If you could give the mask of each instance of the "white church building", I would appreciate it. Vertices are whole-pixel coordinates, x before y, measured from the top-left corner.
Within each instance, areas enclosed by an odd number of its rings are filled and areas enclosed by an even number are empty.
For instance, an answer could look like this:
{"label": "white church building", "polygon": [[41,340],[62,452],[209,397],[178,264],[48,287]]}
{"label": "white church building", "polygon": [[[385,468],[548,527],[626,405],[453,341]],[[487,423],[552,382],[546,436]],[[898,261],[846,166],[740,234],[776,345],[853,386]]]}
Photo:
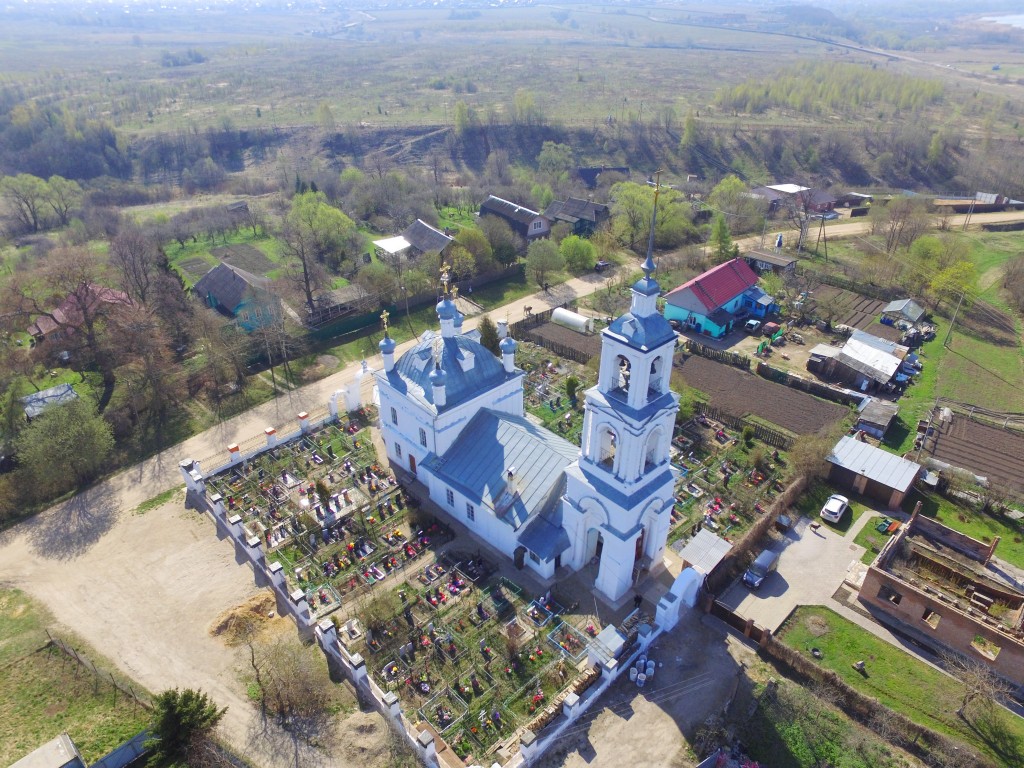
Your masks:
{"label": "white church building", "polygon": [[380,345],[384,368],[375,373],[380,406],[380,424],[390,463],[417,477],[436,504],[486,542],[545,579],[552,579],[563,565],[575,571],[596,562],[595,588],[612,603],[623,599],[643,572],[661,568],[673,504],[674,477],[668,455],[679,398],[669,387],[676,336],[655,305],[661,289],[651,275],[656,270],[649,247],[643,278],[633,285],[630,310],[603,330],[598,383],[586,392],[582,448],[526,419],[524,408],[524,373],[515,364],[516,341],[506,336],[500,341],[501,361],[479,343],[477,333],[461,334],[462,318],[446,288],[437,309],[441,333],[426,333],[416,346],[395,360],[395,342],[386,334]]}

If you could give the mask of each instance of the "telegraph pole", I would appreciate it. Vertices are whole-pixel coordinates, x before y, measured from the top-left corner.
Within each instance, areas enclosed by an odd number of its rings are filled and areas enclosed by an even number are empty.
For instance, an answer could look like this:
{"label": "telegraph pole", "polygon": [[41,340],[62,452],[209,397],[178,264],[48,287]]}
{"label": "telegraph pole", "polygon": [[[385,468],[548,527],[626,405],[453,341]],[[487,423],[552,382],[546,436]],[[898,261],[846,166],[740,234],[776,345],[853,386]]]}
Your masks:
{"label": "telegraph pole", "polygon": [[950,336],[963,300],[964,298],[964,293],[962,292],[948,330],[943,342],[943,346],[947,347]]}

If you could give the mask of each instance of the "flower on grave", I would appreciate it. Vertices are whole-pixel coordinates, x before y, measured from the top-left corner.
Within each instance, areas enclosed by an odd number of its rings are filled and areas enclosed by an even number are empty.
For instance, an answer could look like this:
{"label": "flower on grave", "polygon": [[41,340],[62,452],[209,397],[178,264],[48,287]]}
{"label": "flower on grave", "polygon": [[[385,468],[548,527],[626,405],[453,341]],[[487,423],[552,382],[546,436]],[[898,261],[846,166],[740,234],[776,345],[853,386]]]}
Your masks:
{"label": "flower on grave", "polygon": [[478,729],[476,726],[472,726],[470,730],[471,730],[472,733],[478,733]]}
{"label": "flower on grave", "polygon": [[505,669],[506,674],[507,674],[511,675],[513,672],[512,668],[509,666],[508,665]]}
{"label": "flower on grave", "polygon": [[536,660],[536,658],[534,654],[532,654],[529,656],[529,660],[532,662]]}
{"label": "flower on grave", "polygon": [[529,707],[529,711],[530,713],[534,713],[536,711],[536,707],[534,704],[530,704]]}

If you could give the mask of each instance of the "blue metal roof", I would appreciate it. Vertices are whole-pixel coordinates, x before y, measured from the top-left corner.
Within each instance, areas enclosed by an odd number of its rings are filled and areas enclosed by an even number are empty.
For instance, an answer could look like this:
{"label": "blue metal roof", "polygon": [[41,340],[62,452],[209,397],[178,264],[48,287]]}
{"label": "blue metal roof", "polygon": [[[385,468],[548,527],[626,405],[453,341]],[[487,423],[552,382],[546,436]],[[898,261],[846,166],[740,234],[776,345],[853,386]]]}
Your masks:
{"label": "blue metal roof", "polygon": [[507,374],[499,361],[491,352],[468,336],[457,335],[447,338],[433,336],[422,340],[412,349],[402,355],[392,371],[385,374],[390,384],[397,390],[435,408],[430,377],[435,368],[434,357],[434,344],[440,338],[442,343],[441,366],[445,374],[446,384],[446,405],[439,410],[448,409],[493,388],[511,376],[521,373]]}
{"label": "blue metal roof", "polygon": [[[422,463],[436,476],[451,487],[493,509],[498,517],[518,529],[550,499],[556,486],[563,481],[562,470],[580,454],[578,447],[555,434],[522,418],[482,409],[462,431],[450,449],[442,456],[430,456]],[[516,494],[508,495],[506,473],[513,467]]]}
{"label": "blue metal roof", "polygon": [[675,339],[675,334],[668,322],[661,314],[654,314],[646,316],[637,316],[631,313],[627,312],[614,320],[602,333],[611,334],[622,339],[631,346],[643,350],[649,350]]}
{"label": "blue metal roof", "polygon": [[43,413],[49,407],[70,402],[78,398],[77,394],[70,383],[64,383],[48,389],[43,390],[21,398],[25,414],[30,420]]}
{"label": "blue metal roof", "polygon": [[555,498],[549,508],[533,519],[519,537],[519,543],[539,557],[543,561],[550,561],[569,547],[571,543],[567,534],[562,525],[561,502],[560,498]]}

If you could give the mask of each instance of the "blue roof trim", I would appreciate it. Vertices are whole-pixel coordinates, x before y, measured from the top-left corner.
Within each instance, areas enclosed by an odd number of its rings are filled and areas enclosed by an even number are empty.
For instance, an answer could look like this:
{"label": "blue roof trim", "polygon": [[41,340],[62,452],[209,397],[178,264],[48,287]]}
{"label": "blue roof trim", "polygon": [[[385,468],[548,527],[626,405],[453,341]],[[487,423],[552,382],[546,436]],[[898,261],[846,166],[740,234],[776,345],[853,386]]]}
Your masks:
{"label": "blue roof trim", "polygon": [[670,341],[674,343],[676,336],[668,322],[661,314],[653,314],[642,318],[627,312],[614,320],[602,333],[622,341],[635,348],[648,351],[665,344]]}
{"label": "blue roof trim", "polygon": [[678,403],[673,392],[667,391],[647,403],[641,409],[636,409],[629,406],[625,399],[621,399],[613,394],[602,392],[596,385],[586,392],[587,399],[596,403],[602,407],[615,411],[618,415],[623,416],[635,422],[643,423],[653,418],[662,411],[669,408],[678,409]]}
{"label": "blue roof trim", "polygon": [[525,547],[545,562],[549,562],[570,547],[571,543],[561,521],[561,500],[556,498],[554,510],[546,510],[531,522],[519,538],[519,544]]}
{"label": "blue roof trim", "polygon": [[603,471],[595,471],[582,462],[567,469],[568,472],[578,471],[585,479],[591,487],[595,489],[602,498],[623,509],[632,509],[645,500],[651,498],[659,487],[672,484],[674,480],[670,465],[667,461],[662,471],[657,471],[643,486],[639,487],[629,496],[621,492],[602,477]]}

